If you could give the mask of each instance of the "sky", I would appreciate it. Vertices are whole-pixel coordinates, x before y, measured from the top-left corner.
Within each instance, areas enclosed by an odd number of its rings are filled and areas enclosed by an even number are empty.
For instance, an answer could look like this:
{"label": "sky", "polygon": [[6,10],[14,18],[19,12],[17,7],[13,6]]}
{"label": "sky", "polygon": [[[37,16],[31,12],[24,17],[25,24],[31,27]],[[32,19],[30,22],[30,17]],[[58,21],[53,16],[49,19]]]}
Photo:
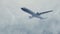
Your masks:
{"label": "sky", "polygon": [[[60,26],[59,28],[60,24],[60,0],[0,0],[0,34],[60,34]],[[30,17],[31,15],[24,12],[20,9],[22,7],[26,7],[36,13],[38,12],[41,13],[39,12],[44,12],[48,10],[53,10],[53,12],[42,15],[40,15],[44,18],[47,18],[42,20],[41,19],[35,18],[29,19],[29,15]]]}

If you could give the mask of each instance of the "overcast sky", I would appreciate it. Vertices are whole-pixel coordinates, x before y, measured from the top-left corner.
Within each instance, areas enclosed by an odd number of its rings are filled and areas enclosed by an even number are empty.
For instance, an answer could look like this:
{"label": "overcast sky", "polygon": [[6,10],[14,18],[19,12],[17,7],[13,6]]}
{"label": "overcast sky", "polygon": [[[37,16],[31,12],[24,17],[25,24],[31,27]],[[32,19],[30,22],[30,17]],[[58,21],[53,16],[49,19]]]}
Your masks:
{"label": "overcast sky", "polygon": [[[0,0],[0,34],[60,34],[60,0]],[[39,12],[39,13],[42,12],[49,10],[53,10],[53,12],[47,14],[41,15],[43,18],[47,18],[42,20],[41,19],[35,18],[29,19],[29,16],[32,16],[24,12],[19,8],[23,7],[26,7],[30,9],[31,10],[36,13]]]}

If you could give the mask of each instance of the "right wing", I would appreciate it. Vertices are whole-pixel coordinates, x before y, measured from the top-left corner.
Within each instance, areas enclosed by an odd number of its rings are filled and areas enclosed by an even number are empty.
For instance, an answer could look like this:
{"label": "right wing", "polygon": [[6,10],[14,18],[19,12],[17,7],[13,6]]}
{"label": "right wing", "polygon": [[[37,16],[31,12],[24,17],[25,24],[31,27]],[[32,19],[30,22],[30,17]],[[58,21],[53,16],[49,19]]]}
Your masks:
{"label": "right wing", "polygon": [[36,13],[39,15],[47,13],[54,11],[52,10],[44,12],[40,13]]}
{"label": "right wing", "polygon": [[20,9],[24,10],[23,11],[28,13],[32,15],[35,14],[35,13],[28,9],[24,7]]}

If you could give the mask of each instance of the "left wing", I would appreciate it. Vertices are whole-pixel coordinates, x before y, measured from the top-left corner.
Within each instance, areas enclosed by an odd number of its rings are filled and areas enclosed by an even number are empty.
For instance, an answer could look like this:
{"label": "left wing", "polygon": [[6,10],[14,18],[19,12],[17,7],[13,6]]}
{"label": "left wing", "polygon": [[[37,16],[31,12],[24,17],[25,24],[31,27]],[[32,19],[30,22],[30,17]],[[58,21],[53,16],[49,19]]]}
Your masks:
{"label": "left wing", "polygon": [[37,13],[37,15],[39,15],[47,13],[54,11],[52,10],[44,12],[40,13]]}

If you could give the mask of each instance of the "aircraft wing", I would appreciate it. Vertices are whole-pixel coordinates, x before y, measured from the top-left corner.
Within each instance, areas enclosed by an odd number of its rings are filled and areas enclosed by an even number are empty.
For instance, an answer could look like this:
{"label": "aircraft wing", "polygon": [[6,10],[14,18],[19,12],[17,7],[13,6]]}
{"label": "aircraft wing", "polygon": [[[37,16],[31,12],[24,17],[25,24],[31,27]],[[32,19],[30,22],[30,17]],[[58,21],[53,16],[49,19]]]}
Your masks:
{"label": "aircraft wing", "polygon": [[54,11],[52,10],[44,12],[40,13],[37,13],[37,15],[39,15],[47,13]]}
{"label": "aircraft wing", "polygon": [[28,13],[32,15],[35,14],[35,13],[28,9],[24,7],[20,9],[24,10],[23,11]]}

